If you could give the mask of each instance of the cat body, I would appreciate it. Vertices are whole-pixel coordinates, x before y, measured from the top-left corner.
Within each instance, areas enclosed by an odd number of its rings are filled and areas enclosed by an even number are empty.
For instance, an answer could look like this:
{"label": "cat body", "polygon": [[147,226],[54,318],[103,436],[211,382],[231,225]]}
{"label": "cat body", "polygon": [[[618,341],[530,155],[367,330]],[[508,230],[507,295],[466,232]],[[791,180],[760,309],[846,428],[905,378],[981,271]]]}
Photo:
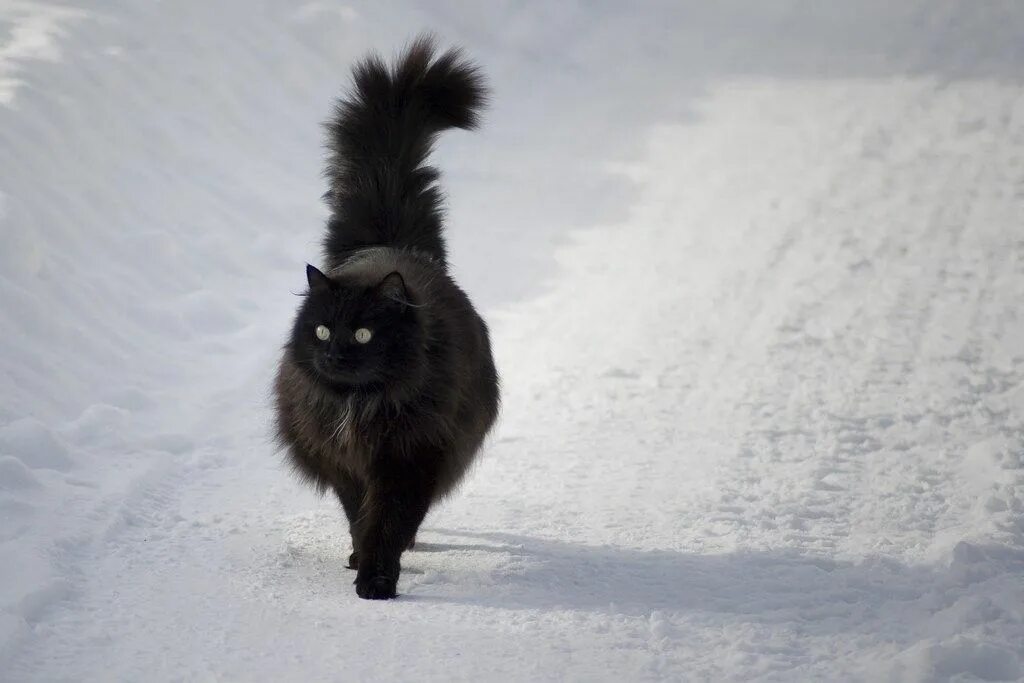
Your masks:
{"label": "cat body", "polygon": [[340,102],[329,125],[328,202],[332,212],[324,242],[327,269],[307,268],[308,293],[299,309],[275,381],[277,433],[296,471],[319,490],[336,493],[349,521],[353,544],[350,566],[357,569],[356,590],[360,598],[395,598],[401,552],[411,545],[429,507],[452,490],[468,469],[496,418],[499,404],[498,378],[492,358],[487,326],[447,272],[437,171],[425,164],[437,133],[450,127],[473,128],[485,93],[477,70],[453,50],[436,58],[431,41],[421,38],[389,69],[375,56],[356,66],[353,94]]}

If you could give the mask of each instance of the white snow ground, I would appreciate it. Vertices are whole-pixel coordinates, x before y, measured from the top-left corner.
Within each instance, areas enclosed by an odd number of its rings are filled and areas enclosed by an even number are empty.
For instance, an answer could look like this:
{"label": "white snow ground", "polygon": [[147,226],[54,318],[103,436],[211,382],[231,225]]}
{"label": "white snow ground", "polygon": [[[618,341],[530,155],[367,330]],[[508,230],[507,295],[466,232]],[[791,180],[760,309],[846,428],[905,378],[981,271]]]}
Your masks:
{"label": "white snow ground", "polygon": [[[216,680],[1018,680],[1024,677],[1024,36],[1024,7],[1011,3],[672,3],[634,7],[439,3],[426,10],[393,3],[107,2],[75,9],[19,0],[0,7],[0,681]],[[399,600],[385,604],[358,601],[343,563],[349,547],[340,511],[290,479],[268,442],[267,380],[322,228],[319,128],[354,59],[373,46],[389,52],[423,27],[466,46],[490,74],[496,94],[483,131],[446,138],[438,155],[450,196],[453,256],[463,283],[489,314],[505,386],[504,420],[463,490],[428,518],[417,549],[404,557]]]}

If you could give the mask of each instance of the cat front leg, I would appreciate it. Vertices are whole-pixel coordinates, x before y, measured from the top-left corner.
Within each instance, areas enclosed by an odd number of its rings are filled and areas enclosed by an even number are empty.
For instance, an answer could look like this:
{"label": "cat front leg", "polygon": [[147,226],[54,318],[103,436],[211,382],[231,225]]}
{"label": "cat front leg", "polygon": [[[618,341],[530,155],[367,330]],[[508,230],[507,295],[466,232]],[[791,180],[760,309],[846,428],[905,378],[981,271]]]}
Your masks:
{"label": "cat front leg", "polygon": [[349,523],[349,528],[353,546],[353,550],[348,559],[348,568],[357,570],[359,563],[359,542],[361,538],[360,527],[361,523],[360,512],[366,493],[366,487],[362,482],[346,472],[344,472],[335,480],[334,489],[342,505]]}
{"label": "cat front leg", "polygon": [[432,489],[426,482],[413,479],[402,480],[383,479],[379,481],[369,483],[365,507],[359,512],[363,517],[359,550],[359,563],[355,582],[357,595],[365,599],[390,599],[396,597],[396,589],[400,568],[400,556],[412,541],[430,505]]}

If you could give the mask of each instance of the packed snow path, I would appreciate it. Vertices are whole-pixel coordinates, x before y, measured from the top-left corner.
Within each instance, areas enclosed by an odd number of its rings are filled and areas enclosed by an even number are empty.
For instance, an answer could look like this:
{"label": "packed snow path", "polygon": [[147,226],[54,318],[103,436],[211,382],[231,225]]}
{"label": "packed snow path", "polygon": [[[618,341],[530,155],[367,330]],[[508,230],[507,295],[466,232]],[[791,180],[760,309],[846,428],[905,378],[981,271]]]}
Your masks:
{"label": "packed snow path", "polygon": [[[82,12],[19,2],[0,11],[0,319],[0,515],[0,680],[731,680],[735,679],[1014,680],[1024,677],[1024,64],[1024,7],[935,2],[825,10],[797,3],[653,9],[642,17],[563,9],[444,11],[286,4],[256,14],[226,3],[178,3],[161,14],[130,2]],[[388,50],[425,26],[467,46],[491,74],[497,97],[483,131],[446,140],[438,156],[451,198],[453,263],[490,318],[506,395],[502,422],[462,491],[428,517],[415,550],[404,556],[399,600],[381,605],[355,598],[343,516],[334,500],[318,500],[290,477],[268,442],[267,383],[321,228],[318,123],[356,56],[372,45]]]}

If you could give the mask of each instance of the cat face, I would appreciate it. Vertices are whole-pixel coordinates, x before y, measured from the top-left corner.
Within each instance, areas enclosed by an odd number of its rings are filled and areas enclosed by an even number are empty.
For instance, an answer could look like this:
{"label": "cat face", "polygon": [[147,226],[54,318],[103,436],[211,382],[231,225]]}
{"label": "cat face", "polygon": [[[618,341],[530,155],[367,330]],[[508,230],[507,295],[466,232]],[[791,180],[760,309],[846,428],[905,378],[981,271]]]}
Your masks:
{"label": "cat face", "polygon": [[399,380],[414,369],[421,336],[402,276],[396,272],[390,273],[373,286],[360,286],[331,279],[312,266],[306,266],[309,291],[296,319],[290,344],[294,359],[306,371],[324,383],[341,386],[355,386],[386,383]]}

